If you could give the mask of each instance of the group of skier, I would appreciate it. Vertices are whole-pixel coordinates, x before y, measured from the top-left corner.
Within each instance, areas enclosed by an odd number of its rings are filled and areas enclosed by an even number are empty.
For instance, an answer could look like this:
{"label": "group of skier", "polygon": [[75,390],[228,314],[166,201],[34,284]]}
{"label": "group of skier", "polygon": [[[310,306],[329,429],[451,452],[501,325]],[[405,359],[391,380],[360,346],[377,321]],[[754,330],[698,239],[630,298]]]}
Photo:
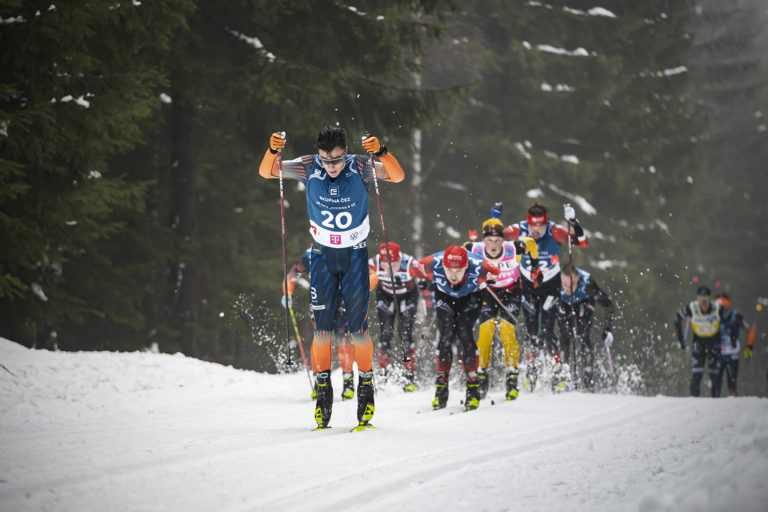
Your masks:
{"label": "group of skier", "polygon": [[[285,132],[274,132],[259,169],[261,177],[281,179],[287,178],[304,184],[312,243],[285,278],[284,305],[290,309],[295,282],[303,272],[309,272],[313,334],[311,364],[314,375],[315,418],[318,429],[329,428],[334,394],[331,381],[332,342],[335,338],[343,377],[342,400],[355,397],[353,362],[358,365],[357,408],[358,431],[369,427],[374,413],[374,348],[368,325],[369,292],[376,289],[376,309],[381,330],[376,356],[380,378],[385,379],[390,369],[396,318],[404,353],[404,392],[415,390],[415,346],[413,330],[420,293],[431,304],[438,333],[435,342],[436,373],[434,409],[446,408],[454,344],[466,381],[465,410],[477,408],[490,387],[492,345],[497,326],[504,353],[506,401],[519,397],[520,362],[525,362],[524,387],[533,391],[545,364],[552,368],[552,391],[559,391],[570,385],[588,391],[596,389],[596,351],[590,336],[596,305],[604,307],[602,338],[611,365],[613,303],[589,272],[572,264],[572,249],[588,247],[588,240],[572,206],[564,205],[565,226],[553,222],[546,207],[537,203],[529,208],[525,219],[505,227],[501,220],[501,202],[491,207],[491,217],[482,223],[482,240],[472,230],[468,241],[428,255],[418,261],[394,242],[383,243],[370,259],[366,240],[370,230],[368,191],[373,182],[379,203],[383,233],[386,238],[378,181],[401,182],[405,175],[396,158],[371,134],[361,138],[366,155],[349,154],[345,130],[327,126],[317,134],[316,153],[289,160],[281,158],[286,141]],[[719,396],[723,369],[728,375],[729,392],[735,395],[738,358],[734,364],[731,350],[737,349],[739,326],[748,327],[740,315],[727,307],[727,296],[711,302],[707,287],[701,287],[697,300],[683,307],[674,318],[680,344],[684,348],[683,319],[694,328],[692,394],[698,395],[705,364],[713,377],[712,396]],[[526,336],[519,342],[518,317],[522,309]],[[561,259],[564,244],[569,254],[567,263]],[[754,329],[747,354],[751,354]],[[479,335],[474,337],[476,323]]]}
{"label": "group of skier", "polygon": [[[533,390],[545,359],[554,363],[553,389],[562,389],[567,378],[565,371],[575,347],[579,348],[584,389],[594,389],[594,354],[589,336],[595,303],[605,307],[608,315],[602,336],[608,347],[612,341],[611,327],[612,303],[588,273],[569,264],[560,266],[560,246],[587,247],[588,241],[572,207],[565,205],[566,228],[551,221],[546,208],[538,203],[529,208],[526,219],[505,227],[501,220],[501,203],[497,203],[482,226],[482,239],[451,246],[417,261],[393,242],[382,244],[374,257],[369,259],[366,239],[369,232],[368,189],[373,182],[380,202],[378,181],[399,182],[405,176],[396,158],[374,136],[364,135],[362,145],[368,155],[349,154],[344,129],[326,126],[317,136],[315,154],[284,161],[281,154],[286,142],[285,132],[274,132],[259,169],[261,177],[282,179],[287,177],[304,183],[312,244],[286,277],[285,306],[289,307],[295,281],[304,272],[309,271],[311,307],[314,330],[310,360],[315,377],[315,418],[318,429],[327,428],[332,414],[333,392],[331,380],[332,340],[336,338],[343,379],[342,399],[354,398],[352,360],[358,366],[357,409],[358,429],[368,428],[375,410],[374,395],[373,343],[367,321],[369,293],[376,287],[376,308],[381,329],[377,358],[381,377],[386,377],[390,363],[395,317],[399,319],[398,329],[404,349],[404,391],[414,391],[415,347],[412,334],[420,291],[432,302],[438,333],[435,345],[436,370],[434,410],[446,407],[448,396],[448,378],[452,364],[454,343],[466,380],[465,410],[476,409],[489,390],[491,346],[497,324],[504,348],[506,400],[518,398],[519,361],[525,352],[527,387]],[[523,351],[516,334],[517,319],[522,308],[528,335]],[[472,331],[479,321],[479,335],[476,340]],[[555,336],[555,322],[560,325],[560,339]]]}

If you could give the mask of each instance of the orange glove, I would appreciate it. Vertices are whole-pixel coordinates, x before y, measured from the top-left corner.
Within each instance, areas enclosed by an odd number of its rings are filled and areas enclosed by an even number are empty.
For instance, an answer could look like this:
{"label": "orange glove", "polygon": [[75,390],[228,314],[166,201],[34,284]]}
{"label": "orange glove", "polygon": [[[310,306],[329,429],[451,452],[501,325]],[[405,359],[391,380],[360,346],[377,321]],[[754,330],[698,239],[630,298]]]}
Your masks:
{"label": "orange glove", "polygon": [[[295,280],[291,280],[290,274],[287,280],[287,293],[288,295],[292,295],[294,294],[295,286]],[[284,279],[282,282],[282,291],[284,295],[286,291],[286,286],[285,281]]]}
{"label": "orange glove", "polygon": [[286,141],[286,136],[285,132],[274,132],[270,138],[270,149],[274,152],[278,152],[276,151],[282,150],[285,145]]}
{"label": "orange glove", "polygon": [[376,272],[370,272],[369,277],[370,284],[369,285],[369,289],[370,291],[374,290],[377,285],[379,280],[378,273]]}
{"label": "orange glove", "polygon": [[378,139],[373,136],[367,135],[363,137],[362,144],[364,149],[369,153],[374,153],[378,155],[381,151],[382,147]]}

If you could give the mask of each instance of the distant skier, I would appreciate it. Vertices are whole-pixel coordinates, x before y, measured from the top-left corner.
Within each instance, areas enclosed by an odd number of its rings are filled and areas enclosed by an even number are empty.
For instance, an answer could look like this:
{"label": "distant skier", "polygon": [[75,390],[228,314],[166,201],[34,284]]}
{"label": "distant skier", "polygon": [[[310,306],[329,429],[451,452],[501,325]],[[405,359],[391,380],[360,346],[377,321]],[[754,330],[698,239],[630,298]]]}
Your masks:
{"label": "distant skier", "polygon": [[[348,400],[354,398],[354,374],[353,370],[354,356],[354,349],[349,335],[345,308],[340,294],[337,299],[337,305],[335,309],[334,324],[334,338],[336,342],[338,358],[342,371],[342,381],[343,385],[341,395],[342,400]],[[298,261],[292,265],[287,277],[287,287],[288,307],[292,307],[295,284],[303,273],[308,272],[311,266],[311,245],[300,257]],[[317,392],[316,374],[315,377],[314,390],[311,397],[316,400]],[[315,324],[314,313],[310,307],[310,315],[314,328]],[[281,301],[285,307],[285,295],[283,295]]]}
{"label": "distant skier", "polygon": [[[342,295],[346,307],[349,328],[355,348],[355,357],[359,372],[357,417],[360,428],[364,428],[372,418],[375,410],[373,380],[373,345],[367,323],[369,288],[368,255],[366,241],[370,228],[369,218],[368,187],[374,178],[394,182],[402,182],[404,174],[398,162],[375,137],[367,136],[362,142],[364,150],[375,155],[382,161],[374,167],[370,156],[348,154],[345,131],[341,128],[325,126],[319,133],[316,140],[317,153],[282,162],[282,171],[285,178],[295,179],[305,185],[310,231],[313,238],[311,265],[311,295],[316,324],[312,346],[313,368],[317,374],[318,388],[315,419],[319,429],[327,428],[331,417],[333,397],[330,375],[332,355],[331,341],[334,324],[334,310],[338,295]],[[275,131],[270,138],[270,145],[260,165],[259,172],[263,178],[279,178],[278,152],[286,145],[285,133]]]}
{"label": "distant skier", "polygon": [[536,242],[538,250],[538,258],[532,258],[528,253],[521,259],[520,270],[522,277],[522,306],[526,323],[526,329],[531,338],[529,342],[532,350],[527,350],[526,358],[528,362],[526,381],[531,390],[535,388],[540,362],[537,353],[545,349],[556,363],[555,374],[552,384],[553,390],[560,390],[565,384],[561,381],[559,348],[554,337],[554,327],[558,302],[560,297],[560,254],[561,244],[567,244],[570,236],[571,244],[576,247],[588,247],[588,239],[576,217],[575,210],[569,206],[564,207],[564,216],[570,223],[572,231],[549,220],[547,208],[539,204],[535,204],[528,209],[527,219],[504,228],[505,240],[516,240],[526,237],[532,237]]}
{"label": "distant skier", "polygon": [[[386,375],[391,357],[391,342],[394,336],[394,328],[395,316],[399,317],[398,331],[402,342],[410,348],[406,354],[404,391],[408,392],[415,391],[414,375],[416,346],[412,334],[419,296],[419,291],[414,274],[418,265],[417,260],[410,255],[402,252],[400,246],[394,242],[389,242],[389,249],[382,243],[377,255],[369,260],[369,269],[378,284],[376,292],[376,307],[381,330],[377,355],[379,367]],[[394,288],[389,272],[395,279]],[[399,308],[396,316],[395,307]]]}
{"label": "distant skier", "polygon": [[[531,238],[522,238],[514,242],[504,240],[504,227],[499,217],[491,217],[482,224],[482,242],[467,242],[465,245],[471,253],[498,267],[500,271],[499,277],[491,288],[503,305],[503,307],[488,293],[479,316],[479,331],[477,342],[479,357],[478,377],[480,399],[485,398],[489,385],[489,375],[488,370],[491,360],[492,344],[497,322],[504,351],[504,358],[506,369],[506,400],[515,400],[518,396],[518,365],[520,350],[515,333],[521,298],[519,263],[524,254],[530,252],[533,259],[537,257],[536,242]],[[496,213],[501,214],[501,205],[497,203],[492,211],[492,216]]]}
{"label": "distant skier", "polygon": [[[730,314],[725,307],[711,301],[711,290],[706,286],[700,286],[697,291],[696,300],[684,305],[676,314],[674,318],[674,325],[676,330],[678,347],[682,349],[686,348],[683,323],[685,323],[685,333],[689,323],[693,332],[692,351],[692,377],[690,383],[690,395],[696,397],[700,396],[701,381],[706,367],[711,379],[711,397],[717,397],[720,393],[718,386],[718,365],[720,358],[721,344],[720,325],[728,320]],[[738,328],[731,330],[729,338],[731,346],[735,346],[737,342]]]}
{"label": "distant skier", "polygon": [[455,245],[424,258],[419,262],[417,276],[433,282],[435,286],[436,316],[439,332],[439,339],[436,351],[437,372],[435,397],[432,403],[433,410],[446,408],[449,393],[448,380],[452,362],[452,342],[457,339],[460,357],[466,376],[466,391],[465,410],[475,410],[479,405],[477,346],[473,336],[473,327],[480,313],[484,297],[482,291],[488,284],[492,284],[499,275],[499,268],[469,253],[462,247]]}
{"label": "distant skier", "polygon": [[[720,323],[721,347],[720,360],[718,368],[717,383],[718,397],[722,390],[722,379],[725,374],[729,396],[738,396],[738,380],[740,345],[739,338],[739,332],[742,327],[748,330],[749,335],[748,339],[754,343],[754,330],[750,328],[749,324],[737,310],[731,308],[731,300],[727,294],[723,293],[717,295],[714,300],[718,304],[726,309],[725,321]],[[735,332],[735,347],[731,342],[733,329]],[[749,343],[745,353],[750,347]]]}
{"label": "distant skier", "polygon": [[[560,341],[563,360],[568,364],[574,362],[582,374],[576,377],[577,380],[581,379],[584,389],[593,392],[595,385],[595,351],[590,337],[596,303],[605,308],[605,320],[602,335],[603,345],[607,348],[613,343],[612,324],[614,312],[614,304],[604,291],[600,288],[590,273],[566,263],[561,268],[561,294],[558,309],[558,322],[560,329]],[[573,361],[572,355],[578,349],[579,361]]]}

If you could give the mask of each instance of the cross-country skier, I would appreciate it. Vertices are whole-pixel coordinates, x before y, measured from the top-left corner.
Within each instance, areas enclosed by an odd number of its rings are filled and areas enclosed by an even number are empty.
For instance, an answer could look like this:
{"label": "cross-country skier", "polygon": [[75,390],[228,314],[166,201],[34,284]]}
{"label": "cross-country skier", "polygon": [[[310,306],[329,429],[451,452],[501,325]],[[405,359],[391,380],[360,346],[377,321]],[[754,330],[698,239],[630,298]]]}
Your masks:
{"label": "cross-country skier", "polygon": [[[691,396],[700,396],[701,382],[706,365],[711,381],[711,397],[718,397],[720,392],[717,385],[718,365],[720,358],[721,345],[720,326],[722,322],[726,322],[729,314],[725,307],[711,301],[711,290],[706,286],[700,286],[697,291],[696,300],[686,304],[675,314],[674,323],[676,331],[678,348],[686,349],[683,323],[686,323],[685,332],[689,323],[693,332],[692,351],[692,377],[690,383],[690,390]],[[730,343],[733,347],[737,342],[738,325],[730,331]]]}
{"label": "cross-country skier", "polygon": [[[739,312],[731,307],[731,300],[727,294],[721,293],[716,296],[714,301],[722,307],[727,308],[725,321],[720,324],[721,346],[720,363],[719,363],[716,388],[719,396],[722,389],[722,378],[725,373],[729,396],[738,396],[738,380],[740,345],[739,340],[739,331],[742,327],[748,330],[750,340],[754,343],[754,330],[750,328],[748,323]],[[735,346],[731,343],[731,331],[736,329]]]}
{"label": "cross-country skier", "polygon": [[[353,371],[354,355],[354,349],[349,335],[345,307],[339,294],[335,310],[334,329],[334,338],[336,342],[338,359],[342,370],[342,389],[341,396],[342,400],[348,400],[354,398],[354,375]],[[304,273],[309,271],[311,264],[311,245],[290,269],[287,278],[287,287],[288,307],[292,307],[295,284]],[[315,375],[315,383],[312,398],[315,399],[317,394],[317,384]],[[314,313],[310,307],[310,314],[314,327],[315,323]],[[285,307],[285,295],[283,295],[281,301]]]}
{"label": "cross-country skier", "polygon": [[[408,392],[415,391],[414,375],[416,346],[412,334],[418,304],[419,292],[414,274],[417,268],[418,261],[410,255],[401,251],[400,246],[394,242],[388,242],[389,248],[382,244],[377,255],[369,260],[369,269],[372,274],[372,279],[378,282],[376,293],[376,307],[381,330],[377,355],[379,368],[386,375],[391,357],[391,342],[394,336],[394,328],[395,316],[399,317],[398,332],[403,343],[409,347],[405,363],[405,378],[404,391]],[[390,275],[395,279],[394,292]],[[398,310],[396,316],[395,306]]]}
{"label": "cross-country skier", "polygon": [[[499,218],[493,217],[482,223],[482,242],[469,242],[465,245],[471,253],[497,266],[501,273],[491,288],[503,306],[490,294],[486,296],[479,318],[479,334],[477,340],[479,359],[478,377],[480,399],[485,398],[489,385],[488,369],[491,361],[492,345],[497,323],[504,350],[504,357],[506,369],[506,400],[515,400],[518,396],[518,364],[520,350],[515,333],[521,297],[519,273],[519,263],[524,253],[530,252],[533,259],[537,257],[536,242],[531,238],[522,238],[514,242],[504,240],[504,226]],[[501,208],[497,203],[496,208]]]}
{"label": "cross-country skier", "polygon": [[504,228],[505,240],[517,240],[523,237],[532,237],[536,242],[538,253],[538,259],[525,254],[520,263],[520,270],[522,277],[522,307],[530,340],[531,350],[526,351],[527,366],[526,383],[533,391],[537,379],[539,362],[537,354],[545,348],[556,364],[556,372],[552,384],[553,390],[560,390],[565,385],[559,378],[559,352],[554,335],[554,326],[561,285],[560,280],[560,254],[561,244],[567,244],[570,236],[571,245],[584,248],[588,246],[588,241],[572,207],[566,206],[563,214],[572,227],[572,231],[549,220],[547,208],[539,204],[535,204],[528,209],[527,219]]}
{"label": "cross-country skier", "polygon": [[[348,154],[345,131],[341,128],[325,126],[319,133],[316,140],[317,154],[304,156],[281,163],[283,176],[303,183],[306,188],[307,210],[313,239],[311,265],[311,300],[316,322],[312,346],[313,368],[317,375],[318,388],[315,418],[319,429],[327,428],[331,417],[333,398],[330,376],[332,353],[331,343],[337,297],[341,294],[346,307],[349,330],[355,347],[355,357],[359,372],[357,416],[360,428],[367,426],[374,414],[373,361],[373,344],[368,329],[367,318],[369,291],[368,255],[366,241],[370,228],[369,217],[368,188],[376,173],[376,179],[394,182],[402,181],[404,174],[395,157],[374,136],[366,136],[362,143],[365,151],[376,155],[381,162],[374,165],[373,159],[367,155]],[[275,131],[270,138],[270,145],[260,165],[259,174],[266,178],[278,178],[280,174],[278,154],[286,144],[285,133]]]}
{"label": "cross-country skier", "polygon": [[[605,309],[605,318],[602,336],[603,345],[608,349],[613,342],[612,325],[614,310],[614,304],[604,291],[600,288],[590,273],[567,263],[561,267],[561,293],[558,311],[558,321],[560,328],[560,338],[562,357],[566,364],[576,363],[577,367],[582,373],[576,380],[581,377],[584,389],[593,392],[595,384],[595,351],[590,337],[596,303]],[[578,361],[573,361],[572,354],[578,350]]]}
{"label": "cross-country skier", "polygon": [[433,282],[435,286],[436,316],[439,332],[439,339],[436,350],[437,377],[436,382],[436,391],[432,406],[436,410],[446,407],[449,392],[448,380],[452,362],[452,343],[456,339],[463,368],[466,374],[466,391],[465,410],[473,410],[479,406],[479,393],[477,377],[477,347],[473,335],[473,327],[480,313],[484,298],[483,289],[497,279],[499,274],[499,268],[469,253],[462,247],[454,245],[424,258],[419,262],[417,276]]}

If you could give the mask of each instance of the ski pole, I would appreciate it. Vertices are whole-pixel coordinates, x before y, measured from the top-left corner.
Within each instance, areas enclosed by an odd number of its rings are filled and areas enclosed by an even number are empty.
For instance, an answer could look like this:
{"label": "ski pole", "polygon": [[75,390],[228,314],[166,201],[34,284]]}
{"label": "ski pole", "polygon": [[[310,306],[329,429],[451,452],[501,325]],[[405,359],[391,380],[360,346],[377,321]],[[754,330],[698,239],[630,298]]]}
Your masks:
{"label": "ski pole", "polygon": [[[284,286],[283,286],[285,302],[288,306],[287,265],[286,234],[285,219],[284,193],[282,155],[281,149],[278,149],[277,159],[279,171],[279,182],[280,200],[281,222],[282,250],[283,276]],[[286,321],[287,349],[287,356],[286,365],[291,366],[293,363],[291,359],[291,339],[289,323],[290,323],[289,316],[290,314],[286,306],[285,320]],[[281,132],[284,139],[286,132]]]}
{"label": "ski pole", "polygon": [[515,315],[509,310],[507,306],[504,305],[497,295],[493,291],[490,287],[486,286],[485,289],[496,301],[499,305],[504,311],[508,315],[512,318],[515,318]]}
{"label": "ski pole", "polygon": [[606,350],[608,359],[609,367],[610,374],[613,379],[614,376],[614,370],[611,352],[609,346],[606,346]]}
{"label": "ski pole", "polygon": [[[376,173],[376,168],[373,151],[369,153],[372,169],[374,186],[378,204],[382,228],[382,234],[384,241],[388,262],[389,275],[391,284],[395,309],[395,321],[401,322],[400,314],[399,310],[400,306],[396,291],[396,285],[392,268],[392,262],[383,212],[382,200],[378,185],[378,181]],[[410,348],[405,340],[401,336],[401,341],[403,345],[403,363],[410,361],[409,352]],[[367,132],[362,139],[365,140],[371,136]]]}
{"label": "ski pole", "polygon": [[314,387],[307,362],[305,353],[299,331],[298,326],[295,315],[292,305],[289,305],[290,314],[293,324],[296,336],[303,362],[304,366],[306,370],[310,385],[310,386],[314,391]]}
{"label": "ski pole", "polygon": [[748,331],[748,347],[753,348],[756,337],[756,327],[757,313],[762,310],[762,304],[758,303],[755,308],[756,310],[754,317],[754,321]]}
{"label": "ski pole", "polygon": [[[571,272],[571,279],[573,279],[573,273],[574,269],[572,263],[572,245],[571,230],[572,228],[570,219],[566,219],[568,224],[568,235],[567,239],[568,241],[567,248],[568,246],[569,269]],[[575,314],[574,307],[574,289],[569,290],[570,300],[570,305],[571,309],[570,313],[573,319],[573,334],[574,342],[577,338],[577,330]],[[564,209],[570,207],[569,203],[564,203]]]}

